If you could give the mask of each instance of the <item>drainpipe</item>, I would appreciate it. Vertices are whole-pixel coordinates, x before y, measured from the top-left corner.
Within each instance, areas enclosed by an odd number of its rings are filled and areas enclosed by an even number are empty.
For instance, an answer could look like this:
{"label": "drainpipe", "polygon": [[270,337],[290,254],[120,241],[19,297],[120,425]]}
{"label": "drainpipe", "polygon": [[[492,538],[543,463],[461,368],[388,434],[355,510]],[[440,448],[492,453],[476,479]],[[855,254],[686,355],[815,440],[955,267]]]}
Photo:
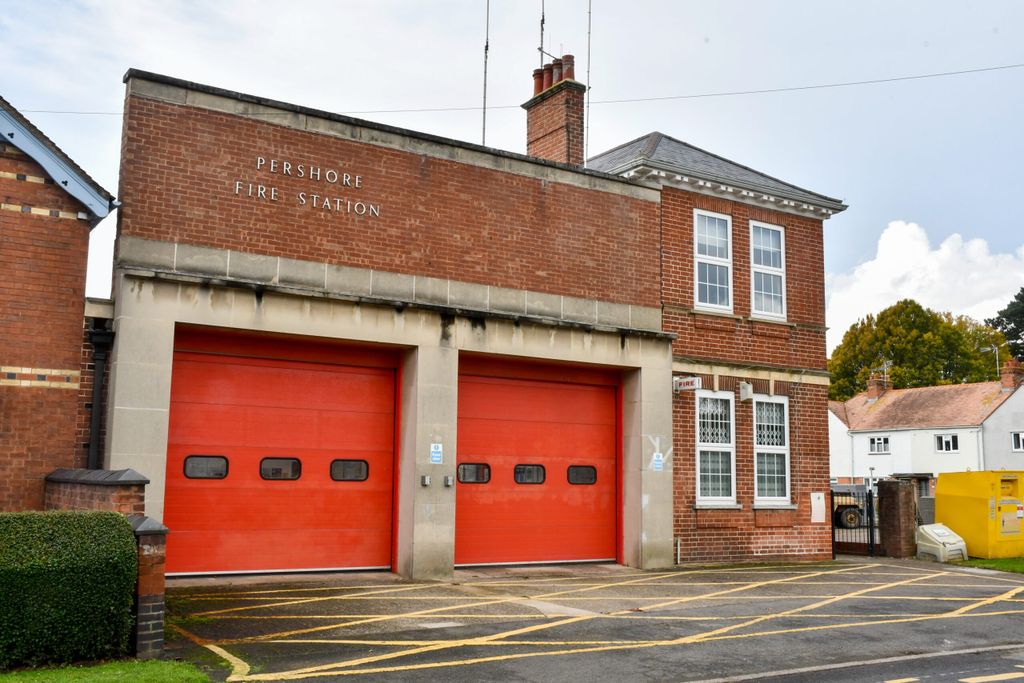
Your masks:
{"label": "drainpipe", "polygon": [[89,340],[93,347],[93,359],[94,371],[92,391],[92,406],[90,418],[90,430],[88,446],[87,469],[100,469],[99,455],[100,429],[100,422],[103,411],[106,362],[114,336],[112,331],[105,329],[105,321],[94,317],[93,325],[88,334]]}

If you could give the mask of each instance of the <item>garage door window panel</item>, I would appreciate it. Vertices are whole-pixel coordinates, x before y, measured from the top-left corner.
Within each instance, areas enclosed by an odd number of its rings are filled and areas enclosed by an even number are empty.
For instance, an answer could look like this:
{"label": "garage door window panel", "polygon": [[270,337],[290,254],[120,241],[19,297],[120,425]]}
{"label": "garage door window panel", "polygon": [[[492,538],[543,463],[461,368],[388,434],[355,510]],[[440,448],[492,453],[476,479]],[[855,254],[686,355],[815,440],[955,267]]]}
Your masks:
{"label": "garage door window panel", "polygon": [[223,479],[227,477],[229,467],[227,458],[223,456],[213,455],[190,455],[185,458],[184,465],[184,474],[186,478],[193,479]]}
{"label": "garage door window panel", "polygon": [[567,479],[569,484],[576,485],[592,485],[596,484],[597,478],[597,471],[595,466],[584,466],[574,465],[567,468]]}
{"label": "garage door window panel", "polygon": [[523,464],[514,466],[514,479],[517,484],[537,485],[545,483],[546,475],[544,466],[535,464]]}
{"label": "garage door window panel", "polygon": [[298,480],[301,476],[301,463],[299,459],[295,458],[286,458],[275,457],[262,459],[260,463],[260,475],[263,480]]}
{"label": "garage door window panel", "polygon": [[790,500],[790,466],[788,428],[788,400],[784,397],[764,397],[755,397],[754,404],[755,484],[755,504],[772,505],[788,504]]}
{"label": "garage door window panel", "polygon": [[369,466],[367,460],[353,460],[339,459],[332,461],[330,468],[330,475],[332,480],[337,481],[352,481],[359,482],[368,480]]}
{"label": "garage door window panel", "polygon": [[463,463],[458,466],[457,471],[457,476],[459,483],[472,484],[485,484],[489,482],[491,477],[491,473],[490,466],[485,463]]}
{"label": "garage door window panel", "polygon": [[702,391],[697,393],[697,503],[709,505],[735,503],[735,443],[733,394],[729,392],[710,392]]}

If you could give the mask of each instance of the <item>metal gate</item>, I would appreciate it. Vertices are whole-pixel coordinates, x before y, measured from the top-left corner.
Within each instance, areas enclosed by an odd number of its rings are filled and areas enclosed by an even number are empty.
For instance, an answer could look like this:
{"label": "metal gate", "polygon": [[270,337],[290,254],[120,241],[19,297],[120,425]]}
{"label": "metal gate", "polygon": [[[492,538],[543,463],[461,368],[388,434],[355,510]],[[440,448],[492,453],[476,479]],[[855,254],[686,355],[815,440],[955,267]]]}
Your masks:
{"label": "metal gate", "polygon": [[833,559],[837,553],[875,556],[880,546],[878,527],[876,499],[871,490],[855,490],[843,491],[832,489],[831,494],[832,526],[832,543]]}

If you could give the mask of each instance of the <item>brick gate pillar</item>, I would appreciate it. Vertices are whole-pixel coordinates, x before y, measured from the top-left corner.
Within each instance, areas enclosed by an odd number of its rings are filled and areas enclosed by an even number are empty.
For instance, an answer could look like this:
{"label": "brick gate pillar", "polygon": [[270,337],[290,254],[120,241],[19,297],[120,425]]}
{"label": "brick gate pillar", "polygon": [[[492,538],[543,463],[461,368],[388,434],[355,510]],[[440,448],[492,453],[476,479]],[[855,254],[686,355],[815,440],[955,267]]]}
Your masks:
{"label": "brick gate pillar", "polygon": [[884,480],[878,482],[878,511],[880,540],[883,552],[886,556],[898,558],[911,558],[917,556],[916,533],[917,523],[914,490],[912,482],[905,480]]}
{"label": "brick gate pillar", "polygon": [[151,518],[140,515],[128,516],[136,536],[138,552],[138,579],[136,584],[134,641],[136,657],[140,659],[158,658],[162,654],[164,642],[165,588],[165,544],[168,528]]}

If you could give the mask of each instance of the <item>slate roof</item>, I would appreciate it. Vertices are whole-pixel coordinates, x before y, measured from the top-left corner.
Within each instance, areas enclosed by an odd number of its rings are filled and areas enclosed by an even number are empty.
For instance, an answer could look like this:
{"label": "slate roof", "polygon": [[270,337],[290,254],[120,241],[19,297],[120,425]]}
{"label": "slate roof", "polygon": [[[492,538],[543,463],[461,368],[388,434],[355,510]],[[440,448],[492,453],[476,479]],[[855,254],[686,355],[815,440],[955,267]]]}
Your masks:
{"label": "slate roof", "polygon": [[978,426],[1014,392],[1004,391],[1000,381],[949,385],[905,389],[888,389],[876,401],[869,401],[867,393],[861,393],[842,404],[847,418],[846,423],[852,431],[874,431],[890,429],[925,429]]}
{"label": "slate roof", "polygon": [[[114,196],[101,186],[75,162],[55,143],[5,99],[0,96],[0,110],[28,132],[31,137],[64,165],[68,171],[76,176],[85,185],[106,202],[107,211],[117,206]],[[31,154],[22,148],[22,142],[18,140],[8,140],[5,135],[3,141],[16,146]],[[100,218],[107,215],[98,213],[95,207],[91,207],[84,203],[87,209]],[[44,164],[42,159],[36,159],[38,163]],[[57,185],[68,192],[68,188]],[[82,198],[76,197],[80,202]]]}
{"label": "slate roof", "polygon": [[653,132],[588,159],[587,168],[613,174],[619,174],[640,165],[651,165],[680,174],[739,187],[753,191],[827,208],[837,212],[848,208],[840,200],[807,190],[783,181],[659,132]]}

